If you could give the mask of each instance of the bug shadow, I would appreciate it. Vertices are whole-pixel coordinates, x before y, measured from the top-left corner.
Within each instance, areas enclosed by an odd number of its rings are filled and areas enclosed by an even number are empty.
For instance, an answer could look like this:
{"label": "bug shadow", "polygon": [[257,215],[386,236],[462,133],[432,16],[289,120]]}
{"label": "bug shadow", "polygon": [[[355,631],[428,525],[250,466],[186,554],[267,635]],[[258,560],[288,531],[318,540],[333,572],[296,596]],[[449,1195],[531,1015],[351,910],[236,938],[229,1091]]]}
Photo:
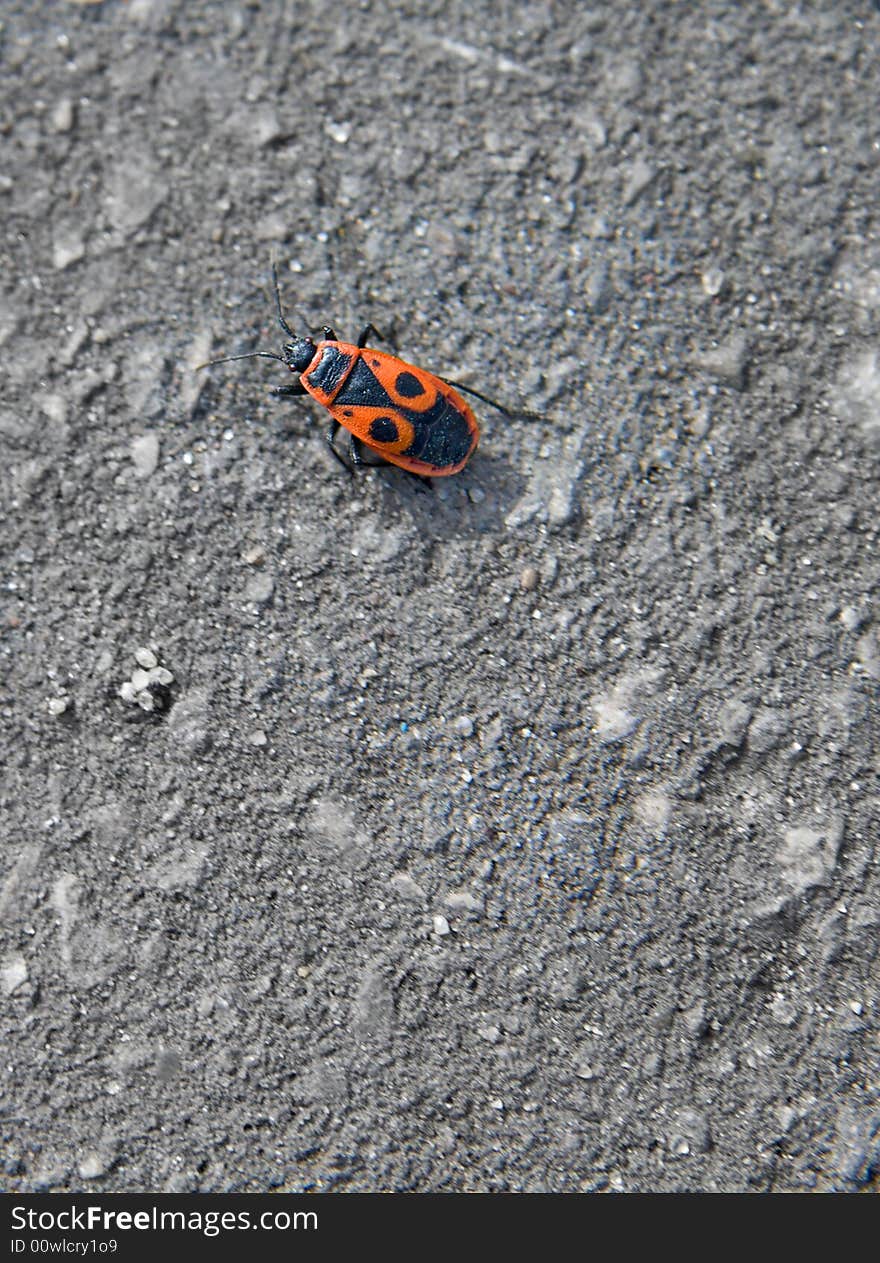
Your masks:
{"label": "bug shadow", "polygon": [[474,536],[503,530],[506,517],[525,492],[525,480],[508,462],[499,457],[479,452],[461,473],[447,477],[433,478],[428,485],[402,470],[390,465],[365,470],[359,477],[373,479],[385,511],[404,513],[425,539],[439,541],[454,536]]}

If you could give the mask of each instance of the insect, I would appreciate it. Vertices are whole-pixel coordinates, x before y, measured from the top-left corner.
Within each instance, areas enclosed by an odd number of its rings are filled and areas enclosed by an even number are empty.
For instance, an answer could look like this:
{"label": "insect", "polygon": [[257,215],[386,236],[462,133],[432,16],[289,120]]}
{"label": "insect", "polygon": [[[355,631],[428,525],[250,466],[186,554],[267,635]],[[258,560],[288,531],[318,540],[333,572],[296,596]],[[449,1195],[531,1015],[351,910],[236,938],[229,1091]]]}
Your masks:
{"label": "insect", "polygon": [[[444,379],[389,353],[366,347],[368,338],[383,336],[369,323],[354,344],[342,342],[330,326],[323,326],[321,340],[296,335],[285,320],[275,265],[272,270],[278,321],[290,340],[279,353],[260,351],[225,357],[198,366],[202,369],[216,364],[257,357],[277,359],[298,376],[294,382],[271,389],[277,398],[310,395],[327,409],[332,418],[326,438],[331,452],[350,474],[365,466],[363,447],[422,479],[455,474],[464,467],[476,448],[480,437],[477,419],[457,390],[470,394],[510,416],[507,409],[473,389]],[[349,432],[348,460],[338,451],[335,443],[340,427]]]}

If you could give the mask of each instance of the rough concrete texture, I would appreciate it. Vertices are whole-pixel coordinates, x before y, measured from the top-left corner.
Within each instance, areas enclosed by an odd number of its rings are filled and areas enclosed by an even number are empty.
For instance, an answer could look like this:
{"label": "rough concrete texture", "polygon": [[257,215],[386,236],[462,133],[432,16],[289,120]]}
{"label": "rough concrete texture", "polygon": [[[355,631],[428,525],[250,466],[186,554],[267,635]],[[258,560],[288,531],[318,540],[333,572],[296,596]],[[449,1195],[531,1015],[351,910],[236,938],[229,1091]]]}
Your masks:
{"label": "rough concrete texture", "polygon": [[[183,0],[89,3],[3,3],[0,327],[2,343],[2,857],[3,1187],[16,1190],[855,1190],[876,1186],[880,1164],[877,1019],[878,456],[880,452],[880,12],[865,3],[663,3],[188,4]],[[329,457],[316,404],[268,397],[285,370],[263,359],[193,373],[208,356],[280,345],[267,274],[275,253],[292,324],[354,333],[370,319],[405,357],[540,415],[508,419],[481,405],[482,446],[466,471],[427,490],[394,468],[349,479]]]}

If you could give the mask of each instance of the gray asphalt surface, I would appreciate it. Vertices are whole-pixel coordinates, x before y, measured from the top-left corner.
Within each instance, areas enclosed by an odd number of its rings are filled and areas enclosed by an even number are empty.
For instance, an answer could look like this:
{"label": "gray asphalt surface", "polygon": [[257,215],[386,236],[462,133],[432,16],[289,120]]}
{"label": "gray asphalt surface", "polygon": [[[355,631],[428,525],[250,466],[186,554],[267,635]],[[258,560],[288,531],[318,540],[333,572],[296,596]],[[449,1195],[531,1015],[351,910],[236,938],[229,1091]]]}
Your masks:
{"label": "gray asphalt surface", "polygon": [[[0,289],[2,497],[2,1186],[11,1190],[851,1190],[876,1188],[880,1166],[877,1018],[878,455],[880,451],[880,12],[868,3],[368,4],[7,3],[0,28]],[[466,471],[427,490],[394,468],[349,479],[323,446],[324,416],[315,403],[270,399],[285,369],[263,360],[193,372],[210,355],[280,346],[268,275],[274,253],[293,326],[331,324],[350,338],[370,319],[402,356],[539,416],[507,418],[479,404],[482,444]]]}

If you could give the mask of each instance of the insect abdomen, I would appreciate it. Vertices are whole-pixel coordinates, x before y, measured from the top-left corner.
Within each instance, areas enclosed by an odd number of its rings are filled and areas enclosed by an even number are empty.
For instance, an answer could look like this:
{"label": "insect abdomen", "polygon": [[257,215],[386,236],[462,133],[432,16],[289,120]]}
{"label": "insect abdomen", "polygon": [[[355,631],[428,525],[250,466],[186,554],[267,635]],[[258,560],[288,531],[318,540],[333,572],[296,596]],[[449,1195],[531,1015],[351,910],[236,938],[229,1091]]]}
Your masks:
{"label": "insect abdomen", "polygon": [[456,407],[452,400],[439,393],[431,408],[424,411],[404,410],[413,424],[413,439],[402,455],[437,468],[448,469],[456,467],[465,461],[476,444],[477,436],[466,415]]}

